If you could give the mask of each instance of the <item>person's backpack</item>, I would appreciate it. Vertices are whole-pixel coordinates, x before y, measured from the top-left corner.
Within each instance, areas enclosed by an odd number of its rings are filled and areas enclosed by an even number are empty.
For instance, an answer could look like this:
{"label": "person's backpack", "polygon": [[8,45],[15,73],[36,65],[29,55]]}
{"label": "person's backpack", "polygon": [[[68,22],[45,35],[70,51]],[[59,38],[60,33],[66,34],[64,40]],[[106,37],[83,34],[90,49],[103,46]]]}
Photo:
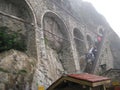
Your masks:
{"label": "person's backpack", "polygon": [[87,53],[86,55],[86,59],[91,59],[92,55],[91,53]]}

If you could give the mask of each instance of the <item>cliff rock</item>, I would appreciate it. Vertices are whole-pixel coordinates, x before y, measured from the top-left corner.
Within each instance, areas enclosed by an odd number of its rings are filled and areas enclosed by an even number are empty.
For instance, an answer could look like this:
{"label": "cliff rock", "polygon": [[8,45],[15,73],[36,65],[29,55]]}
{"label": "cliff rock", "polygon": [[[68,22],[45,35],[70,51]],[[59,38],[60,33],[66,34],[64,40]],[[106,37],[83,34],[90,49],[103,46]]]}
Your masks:
{"label": "cliff rock", "polygon": [[[21,88],[26,88],[30,87],[30,85],[32,81],[33,73],[34,71],[35,59],[28,56],[24,53],[14,50],[11,50],[4,52],[0,54],[0,90],[24,90]],[[26,85],[28,86],[25,86]]]}

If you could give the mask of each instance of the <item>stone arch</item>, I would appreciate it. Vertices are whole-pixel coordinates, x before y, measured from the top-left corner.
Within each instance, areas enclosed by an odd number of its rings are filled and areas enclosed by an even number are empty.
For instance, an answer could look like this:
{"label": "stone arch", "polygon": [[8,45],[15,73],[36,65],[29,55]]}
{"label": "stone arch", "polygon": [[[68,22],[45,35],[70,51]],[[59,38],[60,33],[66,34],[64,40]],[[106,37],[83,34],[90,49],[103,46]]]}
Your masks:
{"label": "stone arch", "polygon": [[0,0],[0,27],[5,26],[7,27],[13,31],[18,32],[22,34],[24,38],[22,39],[26,42],[24,42],[26,45],[26,50],[25,52],[31,56],[35,57],[36,59],[37,55],[36,50],[35,33],[35,29],[36,21],[35,16],[31,7],[29,3],[30,2],[28,2],[25,0]]}
{"label": "stone arch", "polygon": [[90,35],[87,35],[87,39],[89,49],[90,47],[91,46],[93,42],[92,43],[92,39]]}
{"label": "stone arch", "polygon": [[83,35],[79,29],[75,28],[74,31],[74,36],[79,39],[82,40],[84,40],[84,36]]}
{"label": "stone arch", "polygon": [[80,64],[81,71],[83,71],[85,67],[86,64],[85,63],[84,54],[85,56],[85,49],[86,49],[84,41],[84,37],[80,30],[76,28],[75,28],[73,32],[74,34],[74,40],[76,47],[76,49],[78,57]]}
{"label": "stone arch", "polygon": [[99,28],[99,29],[98,33],[102,35],[104,34],[104,32],[103,28]]}
{"label": "stone arch", "polygon": [[102,25],[98,26],[97,29],[98,35],[103,36],[104,34],[104,29]]}
{"label": "stone arch", "polygon": [[75,28],[74,31],[74,39],[76,46],[76,50],[77,50],[79,54],[77,55],[82,56],[84,53],[84,47],[85,49],[84,45],[85,47],[84,43],[85,45],[84,41],[84,37],[82,33],[81,33],[79,29]]}
{"label": "stone arch", "polygon": [[[62,65],[63,69],[63,71],[67,71],[65,72],[69,73],[75,72],[75,65],[72,52],[71,47],[70,39],[69,36],[69,32],[67,30],[66,26],[61,18],[56,14],[52,12],[46,12],[43,17],[43,28],[45,43],[47,55],[47,59],[48,59],[50,63],[60,63],[57,65]],[[58,66],[54,65],[50,65],[47,67],[51,67],[54,72],[52,73],[56,73],[56,71],[60,74],[61,71],[59,70],[58,72]]]}

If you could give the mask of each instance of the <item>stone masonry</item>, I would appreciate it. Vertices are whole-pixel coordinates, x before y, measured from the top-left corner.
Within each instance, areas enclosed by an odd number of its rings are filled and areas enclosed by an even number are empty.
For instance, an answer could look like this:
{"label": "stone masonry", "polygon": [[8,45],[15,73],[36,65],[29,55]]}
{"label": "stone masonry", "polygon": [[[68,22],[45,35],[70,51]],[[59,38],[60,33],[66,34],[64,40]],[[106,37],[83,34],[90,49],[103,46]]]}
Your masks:
{"label": "stone masonry", "polygon": [[[85,53],[87,53],[91,46],[91,45],[95,45],[95,42],[97,38],[97,34],[99,36],[101,29],[104,34],[106,32],[104,41],[100,51],[101,52],[96,66],[96,74],[99,74],[105,71],[103,70],[105,69],[101,68],[101,65],[106,65],[106,70],[111,69],[109,68],[114,68],[114,62],[115,62],[113,54],[110,47],[111,43],[111,39],[108,38],[112,35],[110,33],[115,34],[112,30],[107,22],[103,16],[98,13],[97,12],[91,4],[87,2],[83,2],[82,0],[0,0],[0,27],[2,26],[6,26],[15,31],[21,30],[21,32],[26,38],[26,42],[27,48],[26,52],[21,52],[23,53],[29,57],[29,56],[34,58],[35,62],[36,65],[32,68],[36,68],[35,69],[32,74],[33,75],[32,84],[30,84],[31,88],[27,88],[28,85],[26,83],[26,88],[23,90],[36,90],[40,86],[44,86],[46,90],[46,88],[61,76],[65,74],[76,73],[83,73],[86,66],[85,55]],[[7,90],[3,87],[7,87],[2,83],[0,82],[2,84],[0,84],[3,88],[2,90]],[[6,89],[9,90],[15,90],[13,89]],[[21,89],[16,89],[19,90]]]}

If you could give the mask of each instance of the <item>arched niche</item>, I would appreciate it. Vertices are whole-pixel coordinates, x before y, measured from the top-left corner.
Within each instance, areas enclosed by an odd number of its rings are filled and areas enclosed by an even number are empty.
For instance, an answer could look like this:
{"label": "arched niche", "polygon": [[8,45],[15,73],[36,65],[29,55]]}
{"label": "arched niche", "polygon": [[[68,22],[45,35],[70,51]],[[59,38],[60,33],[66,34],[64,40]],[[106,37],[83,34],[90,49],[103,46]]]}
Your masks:
{"label": "arched niche", "polygon": [[87,37],[88,47],[90,48],[92,44],[93,43],[91,38],[90,35],[87,35]]}
{"label": "arched niche", "polygon": [[81,56],[85,53],[84,50],[85,52],[85,48],[84,37],[82,33],[81,33],[79,29],[75,28],[74,31],[74,39],[76,46],[76,50],[78,51],[78,55]]}
{"label": "arched niche", "polygon": [[104,33],[104,32],[103,28],[99,28],[98,34],[99,33],[102,37]]}
{"label": "arched niche", "polygon": [[85,63],[85,59],[84,58],[86,47],[84,41],[84,37],[82,33],[81,33],[79,29],[75,28],[73,32],[74,34],[74,41],[76,46],[76,50],[78,55],[79,60],[81,69],[82,72],[83,70],[84,69],[86,64]]}
{"label": "arched niche", "polygon": [[[43,21],[43,27],[45,42],[46,47],[47,51],[47,57],[52,64],[52,60],[53,59],[55,61],[60,62],[61,62],[62,65],[65,71],[69,72],[67,73],[73,73],[71,72],[75,71],[75,65],[72,52],[71,47],[69,36],[69,32],[68,32],[66,27],[64,23],[59,16],[54,13],[50,12],[48,12],[44,14]],[[57,66],[52,65],[52,69],[54,66],[54,69],[56,69],[59,67]],[[54,63],[56,62],[53,62],[53,64]],[[52,59],[50,58],[52,57]],[[49,67],[51,67],[50,65]],[[54,71],[53,73],[55,73]]]}
{"label": "arched niche", "polygon": [[24,41],[26,50],[23,52],[25,52],[31,56],[36,57],[37,57],[36,50],[35,35],[35,27],[34,29],[35,22],[35,18],[32,10],[30,6],[26,0],[0,0],[0,27],[4,27],[3,26],[7,27],[11,30],[15,32],[17,32],[21,33],[21,34],[23,37],[23,41]]}
{"label": "arched niche", "polygon": [[77,38],[83,41],[84,40],[84,36],[83,35],[80,31],[79,29],[75,28],[74,30],[74,34],[75,38]]}

